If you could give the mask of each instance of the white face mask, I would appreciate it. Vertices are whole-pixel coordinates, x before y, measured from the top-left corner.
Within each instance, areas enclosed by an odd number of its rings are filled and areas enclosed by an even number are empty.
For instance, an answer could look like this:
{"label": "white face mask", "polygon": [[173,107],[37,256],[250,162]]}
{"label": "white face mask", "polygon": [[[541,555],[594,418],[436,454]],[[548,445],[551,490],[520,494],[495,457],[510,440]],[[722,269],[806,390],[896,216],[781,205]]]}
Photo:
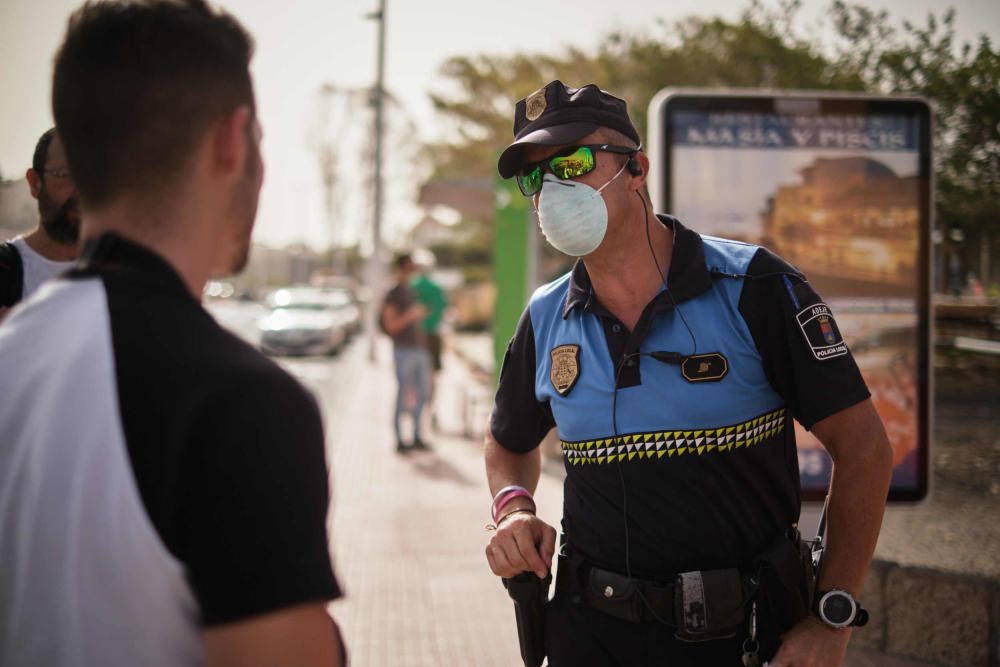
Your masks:
{"label": "white face mask", "polygon": [[588,255],[598,248],[606,234],[608,223],[608,210],[601,194],[625,169],[625,165],[604,185],[597,190],[581,182],[557,179],[553,174],[544,174],[537,212],[541,230],[547,241],[555,248],[565,254],[576,257]]}

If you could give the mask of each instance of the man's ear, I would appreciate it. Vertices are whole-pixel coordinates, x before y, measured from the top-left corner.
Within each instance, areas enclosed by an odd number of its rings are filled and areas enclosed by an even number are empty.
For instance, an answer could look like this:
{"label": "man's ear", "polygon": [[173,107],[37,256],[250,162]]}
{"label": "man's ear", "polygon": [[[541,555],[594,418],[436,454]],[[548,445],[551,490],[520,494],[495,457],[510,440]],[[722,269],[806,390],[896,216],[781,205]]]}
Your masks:
{"label": "man's ear", "polygon": [[28,183],[31,195],[36,200],[39,198],[42,186],[42,180],[40,175],[32,168],[28,168],[26,172],[25,177]]}
{"label": "man's ear", "polygon": [[213,166],[223,172],[238,175],[243,173],[245,161],[248,152],[251,148],[250,143],[252,135],[248,127],[253,121],[251,110],[246,106],[241,106],[218,120],[214,127],[212,136]]}
{"label": "man's ear", "polygon": [[642,170],[639,174],[634,174],[630,183],[630,187],[636,191],[640,191],[647,180],[649,171],[649,160],[645,153],[641,152],[638,152],[634,154],[633,158]]}

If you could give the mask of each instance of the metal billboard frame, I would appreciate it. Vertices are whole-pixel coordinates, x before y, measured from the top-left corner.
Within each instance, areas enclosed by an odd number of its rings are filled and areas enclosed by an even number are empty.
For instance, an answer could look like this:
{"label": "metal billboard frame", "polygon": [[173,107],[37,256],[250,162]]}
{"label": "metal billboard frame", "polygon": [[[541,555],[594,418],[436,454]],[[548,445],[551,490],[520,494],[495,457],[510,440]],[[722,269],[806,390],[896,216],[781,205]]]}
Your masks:
{"label": "metal billboard frame", "polygon": [[[727,112],[784,115],[859,114],[867,116],[875,114],[912,116],[919,120],[917,142],[919,183],[917,272],[917,352],[917,480],[914,488],[891,488],[888,501],[895,504],[913,503],[926,499],[930,491],[930,449],[933,424],[933,369],[931,362],[932,319],[931,314],[931,233],[934,221],[934,181],[932,165],[932,115],[929,102],[924,98],[912,96],[881,96],[842,92],[797,90],[665,88],[654,96],[648,107],[647,151],[650,161],[649,187],[655,211],[671,212],[673,208],[671,186],[673,173],[680,166],[672,164],[672,132],[674,128],[673,115],[679,112]],[[825,489],[803,489],[803,501],[821,501],[825,493]],[[697,221],[686,221],[698,230]]]}

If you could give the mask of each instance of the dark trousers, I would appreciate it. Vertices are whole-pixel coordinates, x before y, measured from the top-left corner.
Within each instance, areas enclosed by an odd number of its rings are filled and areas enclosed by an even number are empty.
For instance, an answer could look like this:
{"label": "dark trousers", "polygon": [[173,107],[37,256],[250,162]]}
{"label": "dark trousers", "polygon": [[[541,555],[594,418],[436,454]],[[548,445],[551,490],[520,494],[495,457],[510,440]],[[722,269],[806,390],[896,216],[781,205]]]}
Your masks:
{"label": "dark trousers", "polygon": [[546,607],[545,643],[549,667],[741,667],[742,643],[746,633],[745,629],[732,639],[723,639],[697,643],[686,643],[675,638],[673,629],[657,622],[630,623],[590,608],[577,594],[558,592]]}

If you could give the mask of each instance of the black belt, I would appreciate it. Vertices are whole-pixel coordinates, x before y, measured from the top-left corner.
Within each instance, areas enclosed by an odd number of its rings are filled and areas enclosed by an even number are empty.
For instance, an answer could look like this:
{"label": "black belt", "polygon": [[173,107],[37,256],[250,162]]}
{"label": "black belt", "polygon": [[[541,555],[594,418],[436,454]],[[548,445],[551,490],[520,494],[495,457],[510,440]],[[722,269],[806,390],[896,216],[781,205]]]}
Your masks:
{"label": "black belt", "polygon": [[687,572],[656,581],[638,579],[591,565],[577,555],[561,556],[557,578],[557,590],[579,597],[594,609],[629,622],[655,621],[676,628],[679,640],[700,641],[734,636],[737,628],[743,623],[748,604],[756,594],[757,581],[734,568],[717,570]]}
{"label": "black belt", "polygon": [[632,622],[657,621],[676,627],[675,610],[675,590],[674,577],[663,583],[633,578],[591,565],[577,555],[560,556],[555,590],[572,595],[578,595],[591,607],[608,614]]}
{"label": "black belt", "polygon": [[570,595],[594,609],[629,622],[657,621],[677,629],[674,636],[683,641],[702,641],[732,637],[743,630],[751,604],[755,610],[759,601],[761,611],[779,634],[790,628],[809,611],[809,597],[815,585],[810,549],[794,530],[780,535],[746,567],[685,572],[656,581],[638,579],[594,566],[570,549],[564,540],[561,546],[568,555],[560,555],[556,586],[557,592]]}

